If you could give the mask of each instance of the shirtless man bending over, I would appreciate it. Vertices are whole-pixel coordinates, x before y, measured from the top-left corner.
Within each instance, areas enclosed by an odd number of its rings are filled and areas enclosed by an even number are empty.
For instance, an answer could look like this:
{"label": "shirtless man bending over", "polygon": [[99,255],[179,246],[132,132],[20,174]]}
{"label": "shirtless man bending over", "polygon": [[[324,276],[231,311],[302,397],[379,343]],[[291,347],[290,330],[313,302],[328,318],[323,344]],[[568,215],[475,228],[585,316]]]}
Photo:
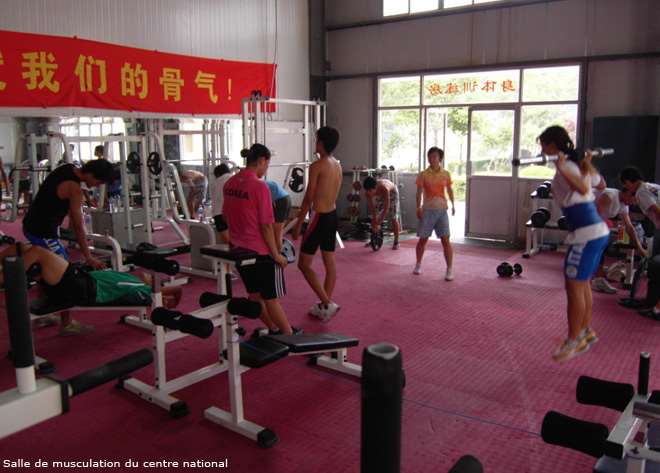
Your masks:
{"label": "shirtless man bending over", "polygon": [[[293,231],[293,238],[297,239],[306,215],[311,210],[311,217],[307,230],[303,235],[298,266],[310,286],[321,300],[310,308],[310,315],[327,322],[336,314],[340,306],[331,300],[336,280],[336,267],[334,254],[338,221],[336,210],[336,201],[342,181],[342,169],[340,163],[332,154],[339,141],[339,131],[329,127],[322,127],[317,132],[316,151],[320,158],[310,166],[307,188],[300,213]],[[326,274],[323,286],[311,266],[315,254],[320,247]]]}

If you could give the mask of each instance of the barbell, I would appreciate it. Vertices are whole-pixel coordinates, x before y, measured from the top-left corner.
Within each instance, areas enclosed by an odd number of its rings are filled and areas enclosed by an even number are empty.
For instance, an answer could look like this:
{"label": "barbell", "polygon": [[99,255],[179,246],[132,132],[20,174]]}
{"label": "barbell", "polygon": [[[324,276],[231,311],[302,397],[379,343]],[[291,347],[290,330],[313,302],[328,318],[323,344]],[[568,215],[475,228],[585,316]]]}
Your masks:
{"label": "barbell", "polygon": [[304,170],[300,167],[294,167],[291,172],[291,174],[288,182],[288,186],[290,190],[296,193],[301,193],[304,189]]}
{"label": "barbell", "polygon": [[[517,158],[512,160],[512,165],[517,167],[517,166],[537,164],[544,164],[557,161],[558,157],[553,155],[540,154],[535,157],[527,158]],[[614,148],[595,148],[585,150],[585,152],[591,152],[592,158],[601,158],[605,156],[614,154]],[[568,157],[574,161],[580,161],[584,154],[578,149],[568,151]]]}

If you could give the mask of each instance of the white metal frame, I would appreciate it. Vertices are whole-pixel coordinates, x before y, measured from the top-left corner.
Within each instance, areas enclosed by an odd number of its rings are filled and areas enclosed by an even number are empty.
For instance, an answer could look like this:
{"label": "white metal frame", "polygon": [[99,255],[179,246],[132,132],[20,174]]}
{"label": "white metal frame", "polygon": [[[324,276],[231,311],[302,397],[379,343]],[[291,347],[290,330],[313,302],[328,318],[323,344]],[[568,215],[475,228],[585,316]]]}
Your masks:
{"label": "white metal frame", "polygon": [[[240,365],[240,338],[238,323],[239,317],[227,313],[228,300],[194,311],[191,315],[212,321],[213,325],[220,329],[218,337],[218,359],[213,363],[171,380],[166,378],[166,348],[168,343],[187,337],[187,334],[157,326],[152,327],[154,357],[156,361],[154,386],[132,378],[124,381],[123,385],[125,389],[177,416],[187,413],[187,407],[184,402],[170,394],[220,373],[227,372],[229,381],[230,409],[225,410],[212,406],[203,411],[205,418],[253,440],[258,440],[260,432],[268,429],[245,419],[241,375],[251,368]],[[300,355],[320,355],[317,359],[318,365],[360,378],[362,370],[360,366],[347,361],[347,348],[318,352],[307,352]],[[236,266],[235,260],[206,256],[215,260],[221,269],[218,278],[219,294],[226,294],[230,291],[226,284],[227,271]],[[256,259],[242,261],[243,265],[254,264]],[[327,354],[336,354],[335,358]]]}
{"label": "white metal frame", "polygon": [[[487,111],[513,111],[513,117],[514,119],[512,133],[512,158],[517,158],[519,151],[520,119],[520,105],[494,104],[490,105],[470,105],[468,108],[467,155],[466,168],[466,200],[465,223],[465,235],[469,237],[501,239],[503,236],[510,242],[514,241],[516,233],[517,211],[517,167],[512,166],[512,171],[510,176],[500,176],[474,175],[472,171],[472,116],[474,112]],[[507,235],[484,234],[472,232],[469,227],[470,216],[471,212],[470,197],[474,178],[486,180],[493,179],[509,179],[510,191],[510,202],[503,205],[502,208],[512,209],[509,227]]]}

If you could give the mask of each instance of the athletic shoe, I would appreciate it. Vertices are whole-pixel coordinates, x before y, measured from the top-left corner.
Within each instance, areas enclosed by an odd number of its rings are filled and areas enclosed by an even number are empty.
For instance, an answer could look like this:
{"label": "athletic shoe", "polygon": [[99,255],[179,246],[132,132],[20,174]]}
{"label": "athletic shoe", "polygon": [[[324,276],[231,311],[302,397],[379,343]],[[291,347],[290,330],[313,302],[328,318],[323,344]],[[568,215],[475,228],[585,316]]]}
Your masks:
{"label": "athletic shoe", "polygon": [[302,328],[298,328],[293,326],[291,326],[292,331],[292,335],[300,335],[304,334],[304,330]]}
{"label": "athletic shoe", "polygon": [[399,242],[395,242],[392,247],[392,250],[398,250],[399,248]]}
{"label": "athletic shoe", "polygon": [[608,281],[605,278],[599,277],[593,279],[592,284],[592,289],[597,292],[605,293],[610,294],[617,294],[617,289],[610,285]]}
{"label": "athletic shoe", "polygon": [[64,336],[73,336],[85,334],[94,331],[94,327],[91,325],[87,325],[83,324],[76,320],[72,320],[69,324],[61,328],[59,335]]}
{"label": "athletic shoe", "polygon": [[38,318],[34,320],[34,325],[38,328],[49,327],[58,325],[61,320],[59,316],[53,315],[47,315]]}
{"label": "athletic shoe", "polygon": [[589,328],[584,329],[580,337],[579,336],[579,340],[584,340],[588,345],[590,347],[594,344],[599,340],[599,338],[594,330],[590,327],[587,327]]}
{"label": "athletic shoe", "polygon": [[452,281],[454,278],[453,272],[451,268],[448,268],[446,271],[445,280],[448,281]]}
{"label": "athletic shoe", "polygon": [[416,264],[414,269],[413,272],[414,275],[420,275],[422,271],[421,270],[421,264]]}
{"label": "athletic shoe", "polygon": [[654,306],[654,308],[643,310],[638,311],[639,314],[645,317],[650,318],[657,321],[660,321],[660,311],[657,311]]}
{"label": "athletic shoe", "polygon": [[308,313],[312,316],[316,318],[321,318],[322,316],[322,312],[324,308],[323,304],[320,302],[313,304]]}
{"label": "athletic shoe", "polygon": [[565,339],[561,346],[556,350],[552,357],[555,361],[560,363],[568,360],[574,357],[587,351],[589,347],[588,343],[584,339],[580,339],[576,340]]}
{"label": "athletic shoe", "polygon": [[320,318],[322,322],[326,323],[330,321],[336,314],[339,311],[340,307],[339,305],[331,301],[329,304],[321,309],[321,316]]}

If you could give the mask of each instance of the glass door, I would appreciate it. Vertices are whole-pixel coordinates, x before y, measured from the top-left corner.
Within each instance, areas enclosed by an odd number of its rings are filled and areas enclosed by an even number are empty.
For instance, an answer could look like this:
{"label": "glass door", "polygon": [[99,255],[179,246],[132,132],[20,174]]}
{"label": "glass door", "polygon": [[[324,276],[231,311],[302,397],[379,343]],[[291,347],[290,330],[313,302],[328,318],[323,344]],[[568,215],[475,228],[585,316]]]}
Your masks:
{"label": "glass door", "polygon": [[445,154],[444,165],[451,175],[456,209],[456,215],[450,218],[451,233],[452,237],[461,237],[465,236],[467,152],[468,112],[468,107],[430,107],[425,109],[424,132],[424,141],[422,153],[422,169],[427,168],[426,152],[431,146],[436,146],[444,150]]}
{"label": "glass door", "polygon": [[512,241],[515,237],[515,199],[513,170],[511,162],[518,152],[518,141],[519,113],[517,107],[506,108],[501,106],[471,106],[468,113],[468,142],[466,235],[472,237]]}

